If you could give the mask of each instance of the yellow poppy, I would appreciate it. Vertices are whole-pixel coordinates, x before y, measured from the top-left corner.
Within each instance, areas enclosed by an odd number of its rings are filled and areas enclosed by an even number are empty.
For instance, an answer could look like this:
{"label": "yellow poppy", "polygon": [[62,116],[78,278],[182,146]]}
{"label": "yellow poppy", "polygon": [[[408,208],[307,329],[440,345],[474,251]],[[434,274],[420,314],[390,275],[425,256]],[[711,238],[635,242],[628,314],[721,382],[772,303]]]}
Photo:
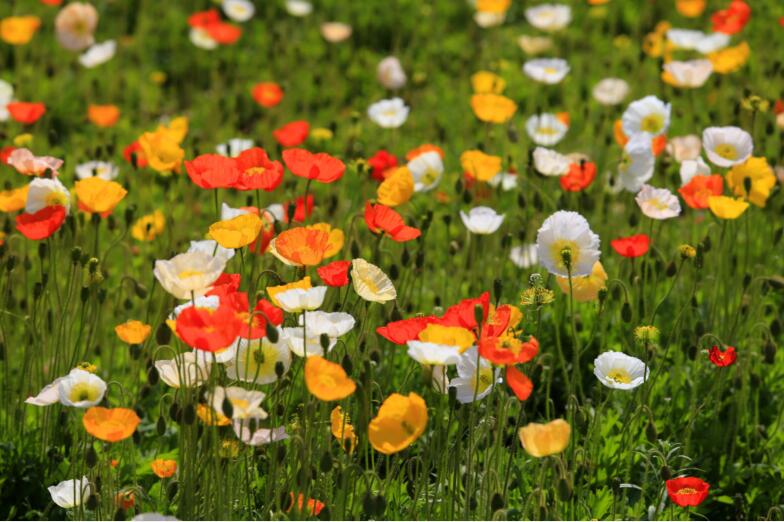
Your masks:
{"label": "yellow poppy", "polygon": [[691,18],[695,18],[700,16],[706,8],[706,0],[676,0],[676,10],[683,16]]}
{"label": "yellow poppy", "polygon": [[149,336],[152,330],[151,326],[140,321],[136,320],[130,320],[115,327],[115,332],[122,341],[128,344],[142,344]]}
{"label": "yellow poppy", "polygon": [[740,199],[735,199],[725,196],[712,196],[708,198],[708,202],[710,209],[717,218],[724,219],[735,219],[741,216],[749,206],[749,203]]}
{"label": "yellow poppy", "polygon": [[420,341],[442,345],[453,346],[458,346],[464,350],[469,348],[475,343],[475,336],[468,329],[460,327],[445,326],[434,324],[428,324],[425,329],[420,332],[419,337]]}
{"label": "yellow poppy", "polygon": [[389,396],[382,404],[376,416],[370,423],[368,429],[368,438],[374,449],[384,454],[393,454],[405,449],[418,439],[424,432],[428,419],[426,403],[420,396],[412,392],[405,396],[395,393]]}
{"label": "yellow poppy", "polygon": [[253,213],[245,213],[233,218],[216,222],[209,227],[209,237],[213,239],[221,246],[228,249],[238,249],[250,244],[256,239],[261,231],[263,223],[260,217]]}
{"label": "yellow poppy", "polygon": [[349,453],[353,453],[357,443],[358,439],[353,426],[350,422],[349,416],[343,412],[341,407],[338,404],[332,411],[330,416],[331,432],[334,437],[340,441],[344,447]]}
{"label": "yellow poppy", "polygon": [[471,106],[477,118],[481,121],[500,124],[509,120],[517,110],[517,106],[514,101],[502,95],[492,94],[474,94],[471,99]]}
{"label": "yellow poppy", "polygon": [[377,190],[377,199],[380,204],[391,207],[399,206],[407,202],[412,196],[414,192],[414,180],[410,170],[404,166],[393,169],[379,186]]}
{"label": "yellow poppy", "polygon": [[122,199],[126,196],[127,192],[118,182],[110,181],[97,177],[91,177],[80,180],[75,183],[75,192],[82,210],[89,212],[102,214],[111,212]]}
{"label": "yellow poppy", "polygon": [[[728,173],[726,177],[729,189],[737,196],[747,199],[753,204],[759,207],[764,207],[771,192],[776,183],[776,177],[772,169],[764,157],[751,157],[743,163],[734,166]],[[750,194],[746,193],[746,184],[750,182]]]}
{"label": "yellow poppy", "polygon": [[226,417],[222,413],[218,412],[204,404],[200,404],[197,406],[196,411],[197,415],[204,424],[210,426],[227,426],[231,424],[231,420]]}
{"label": "yellow poppy", "polygon": [[745,41],[735,46],[722,49],[709,54],[708,58],[712,63],[714,71],[719,74],[727,74],[739,70],[746,62],[750,55],[750,47]]}
{"label": "yellow poppy", "polygon": [[25,186],[13,189],[0,191],[0,211],[5,212],[14,212],[20,210],[25,207],[29,185],[25,185]]}
{"label": "yellow poppy", "polygon": [[471,76],[471,82],[474,92],[478,94],[487,94],[489,93],[498,94],[502,93],[506,85],[505,81],[499,76],[491,72],[485,71],[480,71]]}
{"label": "yellow poppy", "polygon": [[13,45],[22,45],[26,44],[30,41],[41,24],[40,18],[33,16],[11,16],[0,21],[0,38],[6,43]]}
{"label": "yellow poppy", "polygon": [[543,457],[556,454],[561,452],[568,446],[571,429],[569,424],[562,419],[557,419],[545,424],[531,423],[520,429],[518,434],[523,447],[528,454],[534,457]]}
{"label": "yellow poppy", "polygon": [[[572,286],[573,296],[576,301],[581,302],[591,301],[596,299],[600,290],[606,287],[606,283],[608,276],[600,261],[596,261],[593,266],[591,275],[572,278]],[[556,279],[558,285],[564,293],[568,295],[569,291],[569,282],[568,278],[558,276]]]}
{"label": "yellow poppy", "polygon": [[160,173],[167,174],[179,169],[184,157],[185,151],[179,146],[179,142],[175,139],[179,136],[175,133],[160,128],[154,132],[149,132],[142,134],[138,141],[141,148],[150,167]]}
{"label": "yellow poppy", "polygon": [[485,182],[495,177],[501,171],[502,165],[502,161],[500,157],[486,154],[478,150],[469,150],[461,154],[460,160],[463,170],[468,173],[477,180]]}
{"label": "yellow poppy", "polygon": [[318,399],[324,401],[334,401],[343,399],[354,393],[356,389],[356,384],[346,373],[341,365],[329,361],[323,357],[316,355],[307,358],[305,365],[304,372],[305,381],[308,391]]}
{"label": "yellow poppy", "polygon": [[133,238],[142,241],[152,241],[165,230],[165,217],[161,210],[157,210],[140,218],[132,225],[131,234]]}
{"label": "yellow poppy", "polygon": [[476,5],[477,11],[491,13],[505,13],[509,8],[512,0],[477,0]]}

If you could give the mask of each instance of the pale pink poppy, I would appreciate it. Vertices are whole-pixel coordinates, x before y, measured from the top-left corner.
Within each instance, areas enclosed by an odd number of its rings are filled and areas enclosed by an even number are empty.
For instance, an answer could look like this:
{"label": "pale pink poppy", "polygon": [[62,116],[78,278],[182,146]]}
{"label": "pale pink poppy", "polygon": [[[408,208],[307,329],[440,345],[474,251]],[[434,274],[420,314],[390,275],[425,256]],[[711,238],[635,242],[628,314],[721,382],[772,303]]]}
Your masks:
{"label": "pale pink poppy", "polygon": [[15,168],[21,174],[32,176],[40,176],[48,169],[53,171],[54,175],[58,176],[58,169],[63,165],[63,160],[49,156],[35,156],[29,149],[21,148],[13,151],[8,158],[7,163]]}
{"label": "pale pink poppy", "polygon": [[88,3],[78,2],[72,2],[62,9],[58,14],[55,20],[55,25],[57,38],[61,46],[70,51],[81,51],[88,48],[95,43],[94,34],[98,21],[98,13],[94,6]]}

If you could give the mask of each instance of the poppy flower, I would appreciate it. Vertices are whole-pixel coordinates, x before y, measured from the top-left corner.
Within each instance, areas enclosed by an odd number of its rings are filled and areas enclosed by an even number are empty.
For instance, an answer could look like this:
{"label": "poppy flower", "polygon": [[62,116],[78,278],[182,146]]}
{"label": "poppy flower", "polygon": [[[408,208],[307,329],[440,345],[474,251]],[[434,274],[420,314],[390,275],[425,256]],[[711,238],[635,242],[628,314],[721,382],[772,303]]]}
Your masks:
{"label": "poppy flower", "polygon": [[33,213],[22,213],[16,217],[16,227],[19,232],[29,239],[36,240],[46,239],[59,229],[65,220],[67,212],[65,207],[61,205],[52,205],[43,208]]}
{"label": "poppy flower", "polygon": [[405,166],[395,168],[388,173],[386,178],[379,186],[377,190],[377,199],[380,204],[392,207],[401,205],[410,200],[415,190],[415,183],[412,172]]}
{"label": "poppy flower", "polygon": [[253,87],[252,92],[252,96],[256,103],[263,107],[268,108],[274,107],[282,101],[284,94],[284,92],[278,84],[273,82],[260,82]]}
{"label": "poppy flower", "polygon": [[348,415],[343,412],[342,408],[338,404],[332,411],[330,417],[331,432],[334,437],[339,440],[349,453],[352,453],[358,442],[358,438]]}
{"label": "poppy flower", "polygon": [[295,207],[293,216],[292,217],[293,221],[302,223],[312,214],[314,206],[314,199],[312,195],[308,195],[306,200],[304,196],[299,196],[292,202],[290,201],[283,204],[284,222],[289,223],[289,206],[293,203]]}
{"label": "poppy flower", "polygon": [[190,15],[187,22],[189,26],[202,28],[212,24],[218,23],[221,21],[219,11],[215,8],[194,13]]}
{"label": "poppy flower", "polygon": [[22,209],[25,207],[29,188],[29,185],[25,185],[18,188],[0,191],[0,212],[14,212]]}
{"label": "poppy flower", "polygon": [[524,427],[520,428],[518,433],[522,446],[528,454],[534,457],[539,458],[560,453],[567,447],[569,442],[571,429],[570,425],[563,419],[557,419],[545,424],[535,423],[530,423]]}
{"label": "poppy flower", "polygon": [[708,200],[709,207],[712,213],[717,217],[721,219],[737,219],[748,209],[749,203],[740,198],[736,199],[725,196],[710,196]]}
{"label": "poppy flower", "polygon": [[318,355],[314,355],[307,358],[305,365],[304,372],[305,382],[309,392],[322,401],[334,401],[343,399],[354,393],[356,386],[355,382],[348,376],[343,368],[340,364],[334,363]]}
{"label": "poppy flower", "polygon": [[505,335],[496,337],[485,337],[479,340],[479,352],[481,356],[495,364],[504,365],[508,365],[528,362],[534,358],[538,353],[539,349],[539,344],[536,338],[531,336],[528,341],[522,341],[510,335]]}
{"label": "poppy flower", "polygon": [[190,161],[185,162],[186,171],[191,180],[197,185],[202,188],[208,189],[217,188],[231,188],[237,183],[240,173],[235,159],[216,154],[203,154]]}
{"label": "poppy flower", "polygon": [[129,438],[135,431],[140,421],[134,410],[125,408],[106,408],[94,406],[88,409],[82,419],[83,425],[87,433],[101,440],[114,443]]}
{"label": "poppy flower", "polygon": [[44,104],[39,102],[10,102],[6,107],[9,113],[14,120],[20,123],[27,125],[33,124],[43,116],[46,112],[46,108]]}
{"label": "poppy flower", "polygon": [[283,311],[265,299],[260,299],[254,308],[253,313],[249,312],[249,302],[247,292],[235,292],[221,298],[221,302],[224,302],[233,308],[235,312],[235,318],[241,323],[240,333],[240,337],[247,339],[260,339],[266,335],[266,325],[268,321],[278,327],[283,321]]}
{"label": "poppy flower", "polygon": [[327,286],[340,287],[347,285],[349,281],[348,275],[348,271],[351,265],[351,261],[335,261],[317,268],[318,275]]}
{"label": "poppy flower", "polygon": [[578,192],[590,186],[596,176],[596,165],[592,162],[582,162],[580,163],[574,163],[570,164],[568,172],[559,178],[560,184],[564,191]]}
{"label": "poppy flower", "polygon": [[449,307],[442,317],[434,321],[440,324],[448,326],[459,326],[471,330],[476,330],[480,326],[476,321],[476,314],[475,309],[480,306],[483,310],[482,317],[482,323],[486,323],[489,313],[490,296],[489,292],[485,292],[479,296],[480,297],[464,299],[458,303]]}
{"label": "poppy flower", "polygon": [[631,258],[639,257],[648,252],[650,245],[650,237],[646,234],[639,234],[637,235],[611,240],[611,246],[616,252],[624,257]]}
{"label": "poppy flower", "polygon": [[225,45],[230,45],[236,43],[242,35],[242,29],[236,25],[224,22],[218,22],[216,23],[211,23],[201,28],[216,42]]}
{"label": "poppy flower", "polygon": [[515,365],[510,365],[506,367],[506,382],[520,401],[524,401],[529,398],[533,390],[533,384],[529,377],[522,372],[516,369]]}
{"label": "poppy flower", "polygon": [[[335,243],[331,241],[330,232],[321,228],[307,227],[300,227],[287,230],[278,235],[271,244],[274,255],[288,264],[310,266],[319,265],[329,251],[333,256],[337,251],[333,252]],[[339,241],[342,248],[342,239],[335,235],[334,241]]]}
{"label": "poppy flower", "polygon": [[114,330],[120,340],[130,345],[137,344],[142,344],[149,336],[152,330],[151,326],[140,321],[136,320],[129,320],[127,322],[117,325]]}
{"label": "poppy flower", "polygon": [[0,164],[8,164],[8,160],[11,155],[18,148],[11,146],[7,146],[0,148]]}
{"label": "poppy flower", "polygon": [[240,274],[232,274],[222,273],[212,284],[209,290],[204,294],[207,296],[217,296],[222,297],[237,292],[240,286],[241,278]]}
{"label": "poppy flower", "polygon": [[50,6],[57,6],[61,5],[63,0],[40,0],[42,4]]}
{"label": "poppy flower", "polygon": [[460,159],[461,165],[464,171],[469,174],[475,179],[486,182],[495,177],[501,171],[502,165],[502,159],[498,156],[494,156],[488,155],[478,150],[469,150],[461,154]]}
{"label": "poppy flower", "polygon": [[384,400],[376,416],[370,423],[368,427],[368,437],[375,450],[387,455],[396,453],[405,449],[418,439],[424,433],[428,420],[427,406],[423,398],[412,391],[407,397],[395,392]]}
{"label": "poppy flower", "polygon": [[310,127],[308,122],[303,120],[298,120],[287,124],[273,131],[273,135],[277,142],[283,147],[296,147],[304,143],[308,136]]}
{"label": "poppy flower", "polygon": [[476,117],[482,122],[501,124],[506,122],[513,116],[517,109],[516,103],[512,100],[500,94],[474,94],[471,98],[471,107]]}
{"label": "poppy flower", "polygon": [[158,172],[166,174],[179,170],[185,154],[184,150],[180,147],[180,143],[172,133],[165,129],[159,129],[154,132],[145,132],[138,140],[140,146],[150,168]]}
{"label": "poppy flower", "polygon": [[397,158],[392,154],[383,149],[378,151],[371,157],[367,161],[372,169],[371,176],[375,181],[384,181],[386,172],[397,166],[398,162]]}
{"label": "poppy flower", "polygon": [[723,351],[717,346],[713,346],[709,351],[709,360],[715,365],[719,367],[724,367],[729,366],[735,363],[737,356],[735,347],[729,346]]}
{"label": "poppy flower", "polygon": [[108,181],[98,177],[90,177],[76,182],[74,189],[79,202],[79,208],[84,211],[90,213],[97,213],[104,217],[108,216],[126,195],[128,191],[118,183],[113,181]]}
{"label": "poppy flower", "polygon": [[671,479],[666,481],[666,486],[669,497],[676,504],[681,507],[694,506],[698,506],[707,498],[710,486],[707,482],[695,477],[679,477],[681,478]]}
{"label": "poppy flower", "polygon": [[730,35],[736,34],[742,30],[748,22],[751,16],[751,8],[744,0],[732,0],[728,8],[718,11],[712,15],[711,19],[713,26],[713,31]]}
{"label": "poppy flower", "polygon": [[323,183],[331,183],[340,179],[343,175],[345,171],[345,164],[337,158],[325,153],[312,153],[304,149],[292,149],[283,151],[283,159],[287,167],[294,175]]}
{"label": "poppy flower", "polygon": [[691,18],[696,18],[702,14],[706,7],[706,0],[676,0],[676,11],[683,16]]}
{"label": "poppy flower", "polygon": [[41,25],[41,19],[35,16],[12,16],[0,20],[0,38],[6,43],[13,45],[24,45],[30,42],[35,33]]}
{"label": "poppy flower", "polygon": [[124,490],[116,493],[115,498],[115,504],[118,509],[125,510],[129,510],[133,508],[136,500],[134,491],[130,490]]}
{"label": "poppy flower", "polygon": [[[318,516],[325,506],[323,502],[312,498],[308,498],[306,503],[302,492],[297,497],[296,507],[298,511],[302,512],[304,505],[307,505],[308,513],[313,516]],[[288,513],[294,508],[295,502],[295,494],[291,491],[290,498],[291,506],[287,510]]]}
{"label": "poppy flower", "polygon": [[397,212],[390,208],[383,205],[374,205],[367,201],[365,207],[364,217],[367,225],[371,232],[375,234],[382,234],[386,233],[391,239],[397,242],[406,242],[420,237],[421,233],[419,229],[405,225],[403,218]]}
{"label": "poppy flower", "polygon": [[708,201],[710,197],[722,195],[723,189],[723,178],[719,175],[694,175],[688,183],[679,189],[678,191],[688,206],[694,209],[707,209],[709,205]]}
{"label": "poppy flower", "polygon": [[119,108],[114,105],[99,105],[89,104],[87,115],[89,121],[99,127],[107,128],[115,125],[119,119],[121,113]]}
{"label": "poppy flower", "polygon": [[255,190],[260,189],[266,191],[272,191],[279,186],[282,181],[284,172],[283,167],[279,161],[271,161],[264,150],[257,147],[255,147],[244,151],[236,158],[235,163],[239,173],[237,180],[233,188],[240,190]]}
{"label": "poppy flower", "polygon": [[376,328],[376,332],[383,337],[393,343],[399,345],[406,345],[408,341],[419,339],[419,334],[431,323],[436,319],[433,315],[424,317],[415,317],[391,322],[384,326]]}
{"label": "poppy flower", "polygon": [[143,168],[147,167],[148,163],[141,146],[138,140],[125,147],[123,154],[124,159],[130,164],[134,165],[138,168]]}
{"label": "poppy flower", "polygon": [[504,304],[495,308],[492,312],[488,313],[487,318],[484,322],[481,331],[483,337],[501,336],[511,326],[512,316],[516,311],[516,323],[522,318],[521,312],[513,306]]}
{"label": "poppy flower", "polygon": [[425,154],[429,152],[436,152],[440,156],[442,160],[445,158],[445,154],[444,150],[440,147],[430,143],[426,143],[408,151],[406,154],[406,160],[411,161],[421,155]]}
{"label": "poppy flower", "polygon": [[161,479],[168,478],[172,477],[175,473],[177,469],[177,464],[176,460],[166,459],[156,459],[151,462],[151,468],[154,474]]}
{"label": "poppy flower", "polygon": [[263,223],[262,219],[256,214],[252,213],[243,213],[233,218],[216,222],[209,227],[208,236],[213,239],[221,246],[228,249],[238,249],[248,245],[255,241],[262,229]]}
{"label": "poppy flower", "polygon": [[214,352],[224,349],[231,345],[239,335],[242,324],[237,320],[235,311],[231,306],[221,305],[215,310],[193,306],[186,307],[177,317],[176,324],[176,333],[187,345],[203,351]]}

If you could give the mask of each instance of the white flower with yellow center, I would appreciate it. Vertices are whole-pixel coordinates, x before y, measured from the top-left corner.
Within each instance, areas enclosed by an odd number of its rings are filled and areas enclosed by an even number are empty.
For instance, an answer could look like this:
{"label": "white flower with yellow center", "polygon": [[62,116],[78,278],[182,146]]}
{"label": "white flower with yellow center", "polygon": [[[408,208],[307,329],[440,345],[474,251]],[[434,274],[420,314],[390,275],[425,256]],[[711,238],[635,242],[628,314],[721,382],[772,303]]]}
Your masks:
{"label": "white flower with yellow center", "polygon": [[568,157],[554,150],[541,147],[536,147],[533,153],[534,166],[537,172],[545,176],[561,176],[566,174],[569,170],[571,162]]}
{"label": "white flower with yellow center", "polygon": [[89,161],[76,166],[75,171],[77,179],[86,179],[92,177],[97,177],[108,181],[112,181],[118,177],[119,171],[118,167],[114,163],[99,161]]}
{"label": "white flower with yellow center", "polygon": [[643,214],[652,219],[662,220],[677,217],[681,212],[681,208],[678,197],[667,189],[663,188],[655,188],[646,184],[642,188],[635,198],[635,199]]}
{"label": "white flower with yellow center", "polygon": [[473,207],[468,214],[460,210],[460,217],[466,227],[471,233],[481,235],[488,235],[496,232],[503,222],[505,215],[497,213],[494,209],[484,206]]}
{"label": "white flower with yellow center", "polygon": [[190,299],[194,296],[202,296],[223,271],[226,263],[225,259],[212,256],[203,252],[187,252],[178,255],[168,260],[156,260],[154,268],[154,275],[164,289],[178,299]]}
{"label": "white flower with yellow center", "polygon": [[68,211],[70,208],[70,194],[66,187],[57,179],[39,178],[35,178],[30,182],[25,208],[25,212],[30,213],[34,213],[47,207],[57,205],[64,206]]}
{"label": "white flower with yellow center", "polygon": [[432,366],[441,366],[457,364],[460,359],[461,350],[460,346],[449,345],[413,340],[407,342],[408,349],[407,352],[409,356],[421,364]]}
{"label": "white flower with yellow center", "polygon": [[177,355],[174,359],[168,360],[159,360],[154,363],[156,369],[162,381],[169,386],[173,388],[187,387],[194,387],[206,382],[209,376],[211,368],[211,363],[204,357],[199,358],[195,352],[187,352]]}
{"label": "white flower with yellow center", "polygon": [[281,376],[287,372],[291,363],[291,354],[285,337],[280,331],[278,340],[275,344],[267,338],[249,340],[245,339],[239,339],[235,357],[226,368],[228,378],[259,384],[267,384],[275,382],[278,378],[276,367],[279,363],[283,371]]}
{"label": "white flower with yellow center", "polygon": [[629,85],[625,80],[618,78],[605,78],[597,83],[594,87],[592,93],[595,100],[602,105],[609,106],[618,105],[628,96],[630,89]]}
{"label": "white flower with yellow center", "polygon": [[571,9],[568,5],[560,4],[542,4],[537,6],[526,9],[525,14],[526,20],[533,26],[538,29],[549,32],[560,30],[568,25],[571,20]]}
{"label": "white flower with yellow center", "polygon": [[[282,329],[282,337],[291,352],[300,357],[323,356],[325,351],[321,345],[321,335],[313,335],[308,325],[304,328],[300,326],[298,327],[287,327]],[[337,339],[329,336],[326,351],[329,352],[334,348],[337,343]]]}
{"label": "white flower with yellow center", "polygon": [[71,509],[87,502],[91,494],[91,489],[89,479],[84,475],[81,479],[72,479],[61,482],[54,486],[50,486],[48,490],[54,503],[60,507],[66,509]]}
{"label": "white flower with yellow center", "polygon": [[638,133],[631,138],[624,148],[621,160],[618,167],[618,174],[620,185],[628,191],[636,193],[641,189],[643,184],[650,180],[654,174],[655,160],[652,150],[650,137],[645,133]]}
{"label": "white flower with yellow center", "polygon": [[[490,362],[478,356],[476,347],[472,347],[461,355],[457,363],[458,377],[450,380],[448,387],[456,387],[456,399],[462,403],[468,403],[480,400],[489,394],[496,383],[502,382],[500,375],[500,368],[494,369]],[[477,358],[479,362],[479,368],[477,371]]]}
{"label": "white flower with yellow center", "polygon": [[267,418],[267,413],[259,406],[265,397],[264,392],[253,390],[247,390],[238,386],[224,387],[216,386],[212,394],[211,403],[214,410],[219,413],[225,415],[223,406],[225,401],[231,404],[232,413],[231,419],[247,419],[254,418],[263,419]]}
{"label": "white flower with yellow center", "polygon": [[624,134],[630,138],[639,133],[646,133],[650,136],[657,136],[666,133],[670,123],[671,105],[660,100],[656,96],[650,95],[631,103],[622,116],[622,126]]}
{"label": "white flower with yellow center", "polygon": [[299,313],[308,310],[315,310],[321,306],[324,300],[328,286],[317,286],[305,289],[299,288],[290,289],[277,294],[276,298],[280,304],[280,307],[285,311],[291,313]]}
{"label": "white flower with yellow center", "polygon": [[439,153],[435,151],[430,151],[418,155],[407,163],[407,167],[411,173],[414,180],[414,188],[415,192],[425,192],[433,189],[438,185],[442,177],[444,171],[444,167],[442,159]]}
{"label": "white flower with yellow center", "polygon": [[620,352],[609,351],[601,354],[594,361],[594,373],[601,383],[609,388],[623,390],[631,390],[639,386],[648,378],[649,370],[645,363],[639,359]]}
{"label": "white flower with yellow center", "polygon": [[600,259],[600,241],[599,236],[592,232],[586,219],[577,212],[560,210],[556,212],[547,218],[539,229],[537,236],[538,261],[551,273],[564,277],[586,276],[591,274],[594,263]]}
{"label": "white flower with yellow center", "polygon": [[352,260],[351,278],[354,290],[360,297],[367,301],[381,303],[396,299],[397,295],[394,285],[389,277],[378,267],[360,258]]}
{"label": "white flower with yellow center", "polygon": [[554,114],[544,113],[545,114],[531,116],[526,123],[526,130],[529,136],[537,145],[552,146],[560,142],[568,130],[568,126],[558,119]]}
{"label": "white flower with yellow center", "polygon": [[286,0],[285,5],[286,10],[289,15],[297,17],[303,17],[307,16],[312,13],[313,8],[312,3],[306,0]]}
{"label": "white flower with yellow center", "polygon": [[670,74],[679,87],[697,88],[702,86],[712,74],[713,70],[713,66],[711,61],[706,59],[697,59],[699,60],[679,61],[673,61],[663,64],[664,71]]}
{"label": "white flower with yellow center", "polygon": [[222,9],[228,18],[236,22],[245,22],[251,19],[256,11],[253,3],[247,0],[222,0]]}
{"label": "white flower with yellow center", "polygon": [[676,162],[681,163],[688,160],[695,160],[700,157],[702,147],[702,143],[699,136],[691,134],[692,135],[677,136],[669,138],[665,149],[673,158]]}
{"label": "white flower with yellow center", "polygon": [[59,400],[63,405],[79,408],[86,408],[97,405],[103,398],[106,390],[106,383],[98,376],[84,370],[76,368],[72,370],[69,375],[59,381],[58,388]]}
{"label": "white flower with yellow center", "polygon": [[557,84],[561,82],[569,72],[570,68],[567,61],[559,58],[541,58],[527,61],[523,67],[523,72],[530,78],[536,81],[546,84]]}
{"label": "white flower with yellow center", "polygon": [[198,27],[193,27],[190,31],[189,36],[191,43],[198,48],[206,50],[213,50],[218,47],[218,42],[212,38],[208,32],[204,28]]}
{"label": "white flower with yellow center", "polygon": [[409,108],[401,98],[397,97],[392,99],[382,100],[371,105],[368,110],[368,116],[372,121],[381,127],[386,128],[397,128],[403,125],[407,119],[409,112]]}
{"label": "white flower with yellow center", "polygon": [[753,149],[753,141],[751,135],[747,132],[737,127],[731,126],[724,127],[712,127],[706,128],[703,132],[702,141],[703,147],[710,162],[720,167],[731,167],[743,163],[751,156]]}

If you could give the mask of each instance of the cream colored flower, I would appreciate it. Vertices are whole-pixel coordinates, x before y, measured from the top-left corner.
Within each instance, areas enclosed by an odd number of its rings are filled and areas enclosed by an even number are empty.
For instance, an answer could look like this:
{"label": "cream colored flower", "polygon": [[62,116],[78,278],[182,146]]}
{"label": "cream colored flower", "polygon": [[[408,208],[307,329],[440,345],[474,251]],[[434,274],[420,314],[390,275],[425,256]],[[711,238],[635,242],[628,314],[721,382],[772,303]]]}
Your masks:
{"label": "cream colored flower", "polygon": [[325,40],[331,43],[339,43],[349,38],[352,33],[352,27],[347,24],[339,22],[326,22],[321,25],[321,33]]}
{"label": "cream colored flower", "polygon": [[629,85],[625,80],[618,78],[605,78],[597,83],[594,87],[592,93],[594,98],[602,105],[609,106],[618,105],[628,96],[630,89]]}
{"label": "cream colored flower", "polygon": [[190,299],[194,296],[202,296],[224,270],[226,262],[223,258],[212,256],[203,252],[196,251],[180,254],[168,260],[156,260],[153,273],[164,289],[178,299]]}
{"label": "cream colored flower", "polygon": [[671,155],[676,162],[681,163],[688,160],[697,160],[700,156],[702,146],[702,142],[699,136],[695,135],[686,135],[669,138],[665,149],[667,153]]}
{"label": "cream colored flower", "polygon": [[55,19],[55,27],[57,38],[61,46],[70,51],[81,51],[93,45],[94,41],[94,34],[98,21],[98,13],[94,6],[88,3],[82,2],[72,2],[62,8]]}
{"label": "cream colored flower", "polygon": [[169,386],[173,388],[188,387],[194,387],[206,382],[209,376],[211,368],[211,363],[203,357],[198,359],[196,352],[184,352],[176,356],[175,359],[167,360],[157,360],[154,364],[162,381]]}
{"label": "cream colored flower", "polygon": [[315,310],[322,305],[328,286],[318,286],[309,288],[295,288],[278,293],[275,297],[283,310],[290,313],[299,313],[308,310]]}
{"label": "cream colored flower", "polygon": [[571,20],[571,9],[568,5],[560,4],[542,4],[537,6],[529,8],[525,10],[525,17],[530,24],[538,29],[550,32],[559,30],[567,26]]}
{"label": "cream colored flower", "polygon": [[396,299],[397,295],[396,290],[392,282],[386,274],[378,267],[360,258],[352,260],[351,278],[355,292],[361,297],[367,301],[382,303],[388,301]]}
{"label": "cream colored flower", "polygon": [[377,78],[379,82],[385,89],[396,90],[405,86],[407,79],[406,74],[398,58],[393,56],[389,56],[380,61],[377,67]]}
{"label": "cream colored flower", "polygon": [[552,48],[553,42],[550,37],[538,36],[520,35],[517,40],[518,45],[527,55],[537,55],[545,52]]}
{"label": "cream colored flower", "polygon": [[225,399],[232,405],[232,419],[248,419],[252,418],[263,419],[267,418],[267,413],[259,406],[265,397],[263,392],[255,390],[247,390],[243,388],[235,386],[226,387],[216,386],[212,394],[211,403],[213,409],[217,412],[225,415],[223,407]]}
{"label": "cream colored flower", "polygon": [[571,162],[568,157],[556,151],[539,146],[533,151],[534,166],[537,172],[545,176],[561,176],[567,173],[569,170]]}
{"label": "cream colored flower", "polygon": [[236,356],[227,367],[226,371],[229,378],[257,384],[267,384],[275,382],[278,378],[276,367],[280,365],[282,369],[281,376],[287,372],[291,364],[291,354],[285,336],[280,335],[277,342],[273,343],[267,337],[251,340],[239,339]]}

